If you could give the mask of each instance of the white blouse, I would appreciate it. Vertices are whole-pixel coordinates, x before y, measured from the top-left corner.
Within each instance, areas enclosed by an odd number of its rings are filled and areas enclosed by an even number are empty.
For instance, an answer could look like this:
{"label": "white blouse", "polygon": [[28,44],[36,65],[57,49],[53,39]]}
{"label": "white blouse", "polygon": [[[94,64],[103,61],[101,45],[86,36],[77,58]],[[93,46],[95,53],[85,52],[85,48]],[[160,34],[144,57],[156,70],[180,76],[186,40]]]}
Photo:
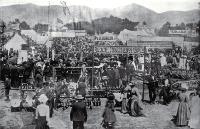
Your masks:
{"label": "white blouse", "polygon": [[49,121],[49,113],[50,115],[49,110],[49,106],[48,106],[45,104],[41,104],[37,106],[36,110],[36,114],[35,118],[38,119],[38,114],[41,116],[46,116],[46,120]]}

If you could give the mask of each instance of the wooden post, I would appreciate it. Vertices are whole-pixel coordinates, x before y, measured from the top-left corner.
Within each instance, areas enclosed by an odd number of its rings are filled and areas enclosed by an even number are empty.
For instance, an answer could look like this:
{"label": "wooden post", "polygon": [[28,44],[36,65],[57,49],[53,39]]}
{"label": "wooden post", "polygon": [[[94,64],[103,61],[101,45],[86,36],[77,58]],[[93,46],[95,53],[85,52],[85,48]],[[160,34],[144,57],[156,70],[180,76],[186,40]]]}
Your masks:
{"label": "wooden post", "polygon": [[47,58],[49,61],[49,51],[50,51],[48,46],[47,49]]}
{"label": "wooden post", "polygon": [[[127,52],[126,57],[126,65],[128,65],[128,58],[129,54]],[[129,78],[128,77],[127,68],[125,66],[126,70],[127,82],[128,85]]]}
{"label": "wooden post", "polygon": [[94,50],[95,44],[94,42],[93,47],[92,60],[92,80],[91,91],[91,95],[93,95],[93,89],[94,85],[93,87],[94,79],[94,74],[93,76],[94,70]]}
{"label": "wooden post", "polygon": [[144,101],[144,97],[145,85],[145,69],[146,63],[145,59],[146,53],[146,47],[144,47],[144,65],[143,78],[143,88],[142,97],[142,101]]}

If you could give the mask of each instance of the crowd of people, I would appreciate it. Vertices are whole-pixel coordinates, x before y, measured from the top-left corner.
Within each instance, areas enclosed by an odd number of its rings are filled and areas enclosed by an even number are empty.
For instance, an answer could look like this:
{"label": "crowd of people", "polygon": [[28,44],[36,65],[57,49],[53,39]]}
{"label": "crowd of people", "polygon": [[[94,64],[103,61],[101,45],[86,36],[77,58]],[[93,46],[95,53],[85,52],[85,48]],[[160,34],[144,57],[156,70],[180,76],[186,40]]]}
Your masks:
{"label": "crowd of people", "polygon": [[[142,99],[138,88],[135,83],[134,79],[140,79],[145,77],[145,83],[148,87],[150,105],[160,101],[157,99],[162,99],[164,105],[168,105],[175,95],[171,91],[172,87],[172,68],[176,68],[192,71],[198,71],[199,73],[200,67],[199,56],[191,57],[186,57],[179,48],[176,48],[170,52],[161,51],[163,53],[157,51],[152,54],[145,55],[141,53],[129,56],[119,55],[112,56],[112,55],[93,54],[93,39],[88,37],[77,38],[54,38],[52,47],[55,51],[55,59],[48,60],[41,48],[36,55],[31,57],[26,61],[20,64],[13,60],[18,56],[17,52],[11,51],[4,51],[1,56],[0,71],[1,80],[5,82],[5,87],[6,101],[9,101],[9,91],[12,87],[17,88],[23,83],[33,84],[35,88],[40,90],[40,96],[38,93],[38,103],[36,107],[35,116],[37,120],[36,128],[39,129],[43,128],[46,129],[48,125],[46,122],[49,121],[49,117],[52,117],[53,109],[59,107],[60,100],[60,96],[64,94],[69,97],[72,96],[78,100],[72,106],[70,118],[73,122],[74,128],[79,128],[83,129],[83,125],[87,120],[87,113],[86,106],[83,102],[83,98],[87,95],[90,88],[99,89],[109,88],[110,89],[116,88],[120,90],[123,96],[121,110],[122,113],[128,113],[132,116],[146,116],[143,112]],[[185,89],[183,88],[178,96],[180,102],[179,107],[177,112],[176,123],[179,126],[189,125],[192,128],[198,128],[200,121],[198,116],[196,115],[198,110],[199,105],[193,101],[199,102],[198,94],[200,93],[198,89],[191,101],[184,95]],[[113,94],[109,94],[108,97],[103,115],[104,120],[102,124],[105,128],[112,127],[116,121],[116,117],[114,111],[114,99]],[[170,70],[163,75],[162,70],[166,66],[171,68]],[[119,42],[109,43],[107,44],[114,45],[123,45]],[[138,73],[146,71],[145,76],[142,76]],[[105,45],[105,43],[98,41],[98,45]],[[43,89],[46,94],[41,94]],[[54,97],[54,93],[56,96],[54,102]],[[91,66],[95,66],[92,70]],[[47,82],[49,86],[45,86]],[[48,107],[46,104],[47,101]]]}

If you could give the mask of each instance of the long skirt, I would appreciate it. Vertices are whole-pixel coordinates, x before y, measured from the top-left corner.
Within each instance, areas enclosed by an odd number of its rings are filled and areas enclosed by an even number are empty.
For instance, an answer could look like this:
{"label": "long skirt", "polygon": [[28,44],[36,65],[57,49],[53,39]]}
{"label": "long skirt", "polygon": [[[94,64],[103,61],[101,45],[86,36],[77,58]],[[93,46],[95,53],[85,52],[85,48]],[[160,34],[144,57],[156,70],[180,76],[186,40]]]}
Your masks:
{"label": "long skirt", "polygon": [[196,96],[195,95],[192,99],[191,114],[190,118],[189,123],[190,128],[196,129],[200,129],[200,97]]}
{"label": "long skirt", "polygon": [[141,106],[140,105],[138,100],[136,99],[132,99],[130,106],[130,115],[135,117],[140,116],[142,116],[143,115]]}
{"label": "long skirt", "polygon": [[125,98],[122,99],[122,103],[121,112],[123,113],[127,113],[127,99]]}
{"label": "long skirt", "polygon": [[42,116],[38,115],[38,118],[36,122],[36,126],[35,129],[49,129],[49,126],[47,125],[46,116]]}
{"label": "long skirt", "polygon": [[178,108],[176,118],[176,125],[179,126],[187,126],[188,124],[188,122],[190,114],[188,103],[184,102],[180,102]]}
{"label": "long skirt", "polygon": [[115,123],[116,121],[116,116],[113,110],[109,108],[106,107],[103,114],[103,121],[109,123]]}

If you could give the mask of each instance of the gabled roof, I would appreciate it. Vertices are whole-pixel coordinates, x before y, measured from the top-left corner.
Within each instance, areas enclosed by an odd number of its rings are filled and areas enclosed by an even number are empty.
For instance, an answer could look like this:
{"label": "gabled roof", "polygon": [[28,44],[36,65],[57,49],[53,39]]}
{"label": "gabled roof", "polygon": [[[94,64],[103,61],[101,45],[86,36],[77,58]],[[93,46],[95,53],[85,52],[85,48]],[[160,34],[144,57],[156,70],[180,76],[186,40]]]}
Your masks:
{"label": "gabled roof", "polygon": [[10,48],[13,48],[13,50],[21,50],[22,44],[26,44],[26,42],[18,33],[14,33],[16,34],[4,45],[4,49],[5,48],[8,50],[10,50]]}

